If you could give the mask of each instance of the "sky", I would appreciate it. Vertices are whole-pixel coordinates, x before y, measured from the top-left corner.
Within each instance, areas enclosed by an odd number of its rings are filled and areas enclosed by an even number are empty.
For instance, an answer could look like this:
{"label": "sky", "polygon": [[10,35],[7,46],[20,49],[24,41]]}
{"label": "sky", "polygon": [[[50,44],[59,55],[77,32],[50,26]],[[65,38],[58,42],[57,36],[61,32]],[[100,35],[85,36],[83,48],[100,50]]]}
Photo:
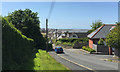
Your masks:
{"label": "sky", "polygon": [[[48,26],[49,28],[60,29],[88,29],[92,28],[89,26],[93,23],[91,22],[95,22],[95,20],[100,20],[105,24],[115,24],[115,22],[118,22],[118,3],[116,2],[56,2],[55,1],[54,6],[52,10],[50,18],[48,20]],[[21,9],[23,10],[27,8],[32,10],[34,12],[38,12],[38,16],[40,20],[40,26],[41,28],[45,28],[45,22],[47,17],[48,19],[48,15],[51,7],[52,2],[2,2],[2,16],[7,16],[9,12],[10,13],[16,10]]]}

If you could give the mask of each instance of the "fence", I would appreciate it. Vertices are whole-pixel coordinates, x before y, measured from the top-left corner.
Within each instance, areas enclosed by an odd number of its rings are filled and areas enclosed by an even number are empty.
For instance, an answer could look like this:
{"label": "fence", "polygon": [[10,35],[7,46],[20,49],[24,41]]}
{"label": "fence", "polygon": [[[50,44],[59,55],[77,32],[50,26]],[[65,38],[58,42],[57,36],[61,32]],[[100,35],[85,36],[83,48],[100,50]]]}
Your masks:
{"label": "fence", "polygon": [[107,54],[108,56],[109,52],[109,47],[108,46],[100,45],[93,44],[93,49],[95,49],[97,53],[103,54]]}
{"label": "fence", "polygon": [[88,46],[88,43],[75,43],[73,47],[73,48],[80,49],[83,47],[81,46]]}

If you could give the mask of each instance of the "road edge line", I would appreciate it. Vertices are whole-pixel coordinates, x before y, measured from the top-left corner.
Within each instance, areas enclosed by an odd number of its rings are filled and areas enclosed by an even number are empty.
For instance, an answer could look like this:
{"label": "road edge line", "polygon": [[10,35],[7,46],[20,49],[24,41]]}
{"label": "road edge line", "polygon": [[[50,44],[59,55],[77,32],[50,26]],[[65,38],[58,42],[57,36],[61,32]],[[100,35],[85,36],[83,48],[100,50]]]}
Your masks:
{"label": "road edge line", "polygon": [[58,56],[72,63],[82,67],[92,71],[96,72],[96,71],[90,68],[83,65],[77,63],[68,59],[66,59],[66,58],[59,55]]}

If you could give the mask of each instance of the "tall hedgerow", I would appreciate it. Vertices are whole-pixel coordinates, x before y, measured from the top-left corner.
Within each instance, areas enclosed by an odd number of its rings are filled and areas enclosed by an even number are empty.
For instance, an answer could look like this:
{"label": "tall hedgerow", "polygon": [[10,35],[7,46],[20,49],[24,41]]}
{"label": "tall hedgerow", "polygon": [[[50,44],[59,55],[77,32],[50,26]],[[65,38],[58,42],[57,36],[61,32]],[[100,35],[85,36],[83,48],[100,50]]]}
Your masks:
{"label": "tall hedgerow", "polygon": [[33,65],[34,65],[32,61],[34,56],[35,51],[33,41],[34,43],[34,40],[26,37],[27,36],[22,35],[22,33],[17,29],[12,24],[8,22],[6,18],[2,18],[2,64],[3,62],[2,67],[2,69],[5,70],[28,70],[32,69]]}

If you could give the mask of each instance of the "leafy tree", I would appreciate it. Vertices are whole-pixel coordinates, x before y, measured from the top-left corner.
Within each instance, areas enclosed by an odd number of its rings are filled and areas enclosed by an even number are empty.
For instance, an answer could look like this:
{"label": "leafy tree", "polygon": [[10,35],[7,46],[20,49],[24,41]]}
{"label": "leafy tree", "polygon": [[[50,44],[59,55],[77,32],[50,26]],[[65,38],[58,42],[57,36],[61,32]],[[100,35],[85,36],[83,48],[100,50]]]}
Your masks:
{"label": "leafy tree", "polygon": [[40,31],[40,24],[39,17],[37,17],[38,13],[36,11],[36,13],[31,11],[30,9],[21,10],[20,8],[20,10],[16,10],[8,15],[7,17],[8,21],[14,25],[16,25],[14,26],[22,32],[22,34],[23,34],[29,38],[30,38],[34,39],[36,48],[38,48],[45,49],[46,47],[45,48],[46,44],[45,46],[45,40],[42,35]]}
{"label": "leafy tree", "polygon": [[93,25],[90,25],[92,29],[87,32],[90,33],[92,32],[104,24],[100,21],[102,20],[96,20],[96,21],[91,24]]}
{"label": "leafy tree", "polygon": [[[106,38],[106,43],[109,47],[112,47],[115,48],[116,50],[118,50],[118,52],[120,53],[119,51],[120,51],[120,23],[117,23],[116,27],[113,30],[111,30],[111,32],[108,34]],[[120,56],[120,54],[119,55]],[[118,55],[118,54],[117,54]]]}
{"label": "leafy tree", "polygon": [[99,41],[98,40],[98,45],[104,45],[104,41],[101,37]]}

